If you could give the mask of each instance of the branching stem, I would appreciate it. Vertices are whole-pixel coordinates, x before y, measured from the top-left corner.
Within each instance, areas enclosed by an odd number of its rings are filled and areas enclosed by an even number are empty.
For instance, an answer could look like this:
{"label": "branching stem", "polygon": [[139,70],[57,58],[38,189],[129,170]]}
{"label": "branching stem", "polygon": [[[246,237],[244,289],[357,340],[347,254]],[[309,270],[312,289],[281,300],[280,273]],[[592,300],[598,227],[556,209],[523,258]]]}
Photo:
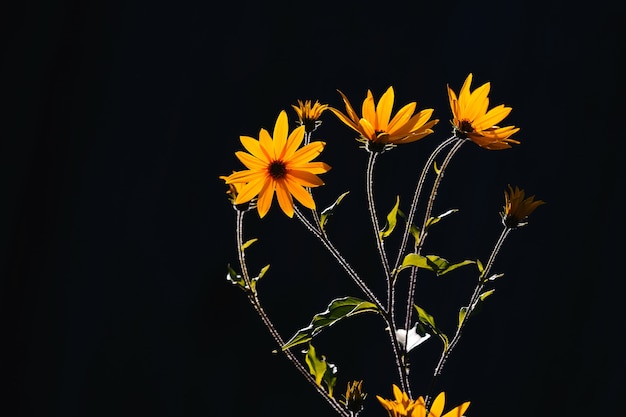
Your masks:
{"label": "branching stem", "polygon": [[251,285],[251,278],[248,272],[243,246],[243,225],[244,211],[237,211],[236,228],[236,239],[238,256],[243,279],[247,286],[246,292],[249,300],[253,306],[275,341],[288,359],[303,376],[329,404],[341,417],[350,417],[350,412],[342,407],[342,405],[334,398],[330,396],[321,386],[317,384],[315,379],[289,349],[282,350],[284,343],[282,338],[263,308],[256,292]]}

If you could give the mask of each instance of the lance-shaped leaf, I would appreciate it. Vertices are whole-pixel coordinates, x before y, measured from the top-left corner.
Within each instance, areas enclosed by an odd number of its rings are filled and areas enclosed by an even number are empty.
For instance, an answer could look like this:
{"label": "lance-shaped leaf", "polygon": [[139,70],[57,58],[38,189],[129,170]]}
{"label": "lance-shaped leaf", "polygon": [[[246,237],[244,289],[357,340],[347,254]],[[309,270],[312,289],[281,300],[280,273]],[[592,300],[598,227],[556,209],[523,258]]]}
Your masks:
{"label": "lance-shaped leaf", "polygon": [[242,244],[241,250],[243,251],[246,249],[258,240],[257,238],[252,238],[254,239],[251,239]]}
{"label": "lance-shaped leaf", "polygon": [[327,222],[329,218],[334,212],[336,208],[341,202],[346,195],[349,194],[349,190],[340,195],[333,204],[322,211],[320,215],[320,226],[323,231]]}
{"label": "lance-shaped leaf", "polygon": [[437,223],[442,219],[447,216],[456,212],[460,210],[457,209],[451,209],[437,216],[430,217],[427,221],[426,224],[426,228],[428,228],[432,225]]}
{"label": "lance-shaped leaf", "polygon": [[236,285],[245,291],[247,288],[244,278],[240,275],[228,264],[227,267],[227,271],[226,279],[232,283],[234,285]]}
{"label": "lance-shaped leaf", "polygon": [[419,323],[430,330],[434,334],[438,336],[442,340],[444,347],[444,351],[447,351],[449,343],[448,337],[441,331],[436,326],[434,318],[418,305],[414,304],[414,308],[415,308],[418,314],[418,319]]}
{"label": "lance-shaped leaf", "polygon": [[380,232],[379,231],[380,236],[379,236],[381,240],[390,235],[394,230],[397,223],[397,219],[399,203],[399,196],[396,197],[396,202],[394,206],[388,214],[387,216],[387,220],[386,224]]}
{"label": "lance-shaped leaf", "polygon": [[315,349],[311,343],[306,353],[305,360],[311,374],[315,378],[317,386],[322,386],[322,382],[326,384],[329,396],[332,397],[335,384],[337,380],[337,367],[333,364],[327,362],[325,356],[318,357]]}
{"label": "lance-shaped leaf", "polygon": [[315,315],[311,321],[310,325],[300,330],[288,341],[282,347],[282,351],[304,343],[308,343],[315,336],[324,329],[330,326],[345,318],[351,317],[355,315],[368,312],[379,313],[377,306],[373,303],[353,297],[343,297],[332,301],[329,305],[326,311]]}
{"label": "lance-shaped leaf", "polygon": [[445,259],[435,255],[421,255],[412,253],[407,255],[406,255],[401,265],[400,270],[410,267],[416,267],[430,270],[434,272],[439,276],[449,272],[462,266],[475,263],[476,262],[468,259],[458,263],[452,264]]}
{"label": "lance-shaped leaf", "polygon": [[465,319],[468,311],[468,307],[464,306],[460,308],[459,313],[458,322],[458,326],[459,328]]}
{"label": "lance-shaped leaf", "polygon": [[257,282],[263,277],[270,267],[270,265],[268,264],[262,268],[258,276],[252,279],[251,282],[250,287],[251,285],[251,289],[255,294],[256,292],[256,290]]}

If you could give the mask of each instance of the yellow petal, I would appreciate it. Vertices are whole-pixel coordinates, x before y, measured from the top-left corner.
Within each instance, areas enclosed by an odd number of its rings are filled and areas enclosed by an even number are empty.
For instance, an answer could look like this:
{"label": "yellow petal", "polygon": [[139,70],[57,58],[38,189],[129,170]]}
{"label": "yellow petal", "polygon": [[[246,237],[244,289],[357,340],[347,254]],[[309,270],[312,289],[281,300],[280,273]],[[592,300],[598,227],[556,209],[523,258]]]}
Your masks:
{"label": "yellow petal", "polygon": [[305,127],[306,126],[302,125],[293,130],[287,139],[287,143],[283,151],[279,156],[279,159],[283,160],[292,156],[300,146],[304,138],[305,131]]}
{"label": "yellow petal", "polygon": [[298,164],[294,169],[305,171],[309,172],[313,174],[320,174],[325,173],[331,170],[331,166],[323,162],[310,162],[305,164]]}
{"label": "yellow petal", "polygon": [[473,92],[467,101],[466,106],[464,110],[464,117],[473,122],[477,117],[484,115],[487,110],[488,106],[488,99],[487,97],[490,90],[490,83],[488,82],[479,87]]}
{"label": "yellow petal", "polygon": [[387,127],[390,119],[394,101],[394,91],[392,87],[389,87],[386,91],[381,97],[376,108],[376,129],[379,131],[387,131]]}
{"label": "yellow petal", "polygon": [[232,174],[226,178],[226,184],[239,183],[244,183],[253,181],[259,178],[265,178],[265,173],[257,170],[245,170],[237,172]]}
{"label": "yellow petal", "polygon": [[294,213],[294,207],[292,198],[290,193],[287,187],[286,181],[282,180],[280,181],[276,181],[276,194],[279,205],[284,213],[289,217],[293,217]]}
{"label": "yellow petal", "polygon": [[375,129],[372,125],[367,119],[363,118],[359,120],[359,130],[363,136],[367,138],[372,141],[376,141],[376,134]]}
{"label": "yellow petal", "polygon": [[376,112],[375,108],[374,99],[371,91],[368,90],[366,99],[363,101],[362,108],[362,118],[360,119],[365,119],[369,121],[373,125],[377,123],[376,118]]}
{"label": "yellow petal", "polygon": [[315,203],[310,193],[301,185],[296,182],[291,180],[290,178],[286,178],[286,181],[284,182],[285,186],[290,194],[294,197],[304,206],[311,209],[315,209]]}
{"label": "yellow petal", "polygon": [[308,162],[317,157],[322,151],[324,149],[325,143],[320,141],[315,141],[297,150],[294,154],[284,161],[288,168],[293,166],[297,166],[304,163]]}
{"label": "yellow petal", "polygon": [[343,92],[337,90],[340,94],[341,95],[345,105],[348,116],[351,120],[354,125],[358,122],[359,118],[358,116],[351,105],[351,104]]}
{"label": "yellow petal", "polygon": [[257,202],[257,209],[260,217],[262,218],[266,215],[270,208],[274,193],[274,180],[269,177],[268,180],[264,181],[261,189],[258,194],[259,196]]}
{"label": "yellow petal", "polygon": [[500,105],[493,108],[481,117],[476,119],[473,124],[474,128],[477,130],[484,130],[492,127],[496,125],[509,115],[512,109],[503,105]]}
{"label": "yellow petal", "polygon": [[241,151],[237,151],[239,152],[235,152],[235,156],[249,169],[254,169],[258,170],[266,168],[269,164],[253,156],[248,153]]}
{"label": "yellow petal", "polygon": [[445,392],[440,392],[435,399],[432,404],[430,411],[430,412],[435,415],[433,416],[440,417],[443,411],[445,403]]}
{"label": "yellow petal", "polygon": [[260,145],[258,140],[248,136],[240,136],[240,141],[246,150],[252,155],[256,157],[265,161],[269,162],[269,155],[265,152],[263,150]]}
{"label": "yellow petal", "polygon": [[400,128],[410,119],[414,112],[416,107],[417,102],[411,102],[400,109],[386,127],[386,131],[392,135],[394,134],[394,130]]}
{"label": "yellow petal", "polygon": [[265,128],[261,128],[259,134],[259,143],[262,151],[268,155],[269,163],[277,158],[274,151],[274,146],[273,141],[269,133]]}
{"label": "yellow petal", "polygon": [[260,193],[263,187],[266,182],[265,178],[258,176],[253,179],[242,187],[235,201],[235,204],[242,204],[248,202],[255,197]]}
{"label": "yellow petal", "polygon": [[465,110],[467,106],[467,102],[471,96],[470,87],[473,77],[474,76],[470,73],[466,78],[459,93],[458,100],[461,112]]}
{"label": "yellow petal", "polygon": [[330,107],[332,108],[329,108],[333,114],[334,114],[345,124],[358,132],[358,118],[357,116],[356,122],[352,120],[337,109]]}
{"label": "yellow petal", "polygon": [[441,417],[462,417],[468,408],[470,404],[470,402],[466,402],[451,410],[443,416]]}
{"label": "yellow petal", "polygon": [[288,131],[288,120],[286,112],[283,109],[279,114],[274,127],[273,136],[273,140],[275,152],[275,159],[282,159],[284,153],[284,149],[287,141]]}
{"label": "yellow petal", "polygon": [[289,180],[293,180],[298,183],[305,186],[310,187],[314,187],[323,185],[324,183],[318,176],[312,173],[306,171],[294,170],[290,170],[287,176]]}

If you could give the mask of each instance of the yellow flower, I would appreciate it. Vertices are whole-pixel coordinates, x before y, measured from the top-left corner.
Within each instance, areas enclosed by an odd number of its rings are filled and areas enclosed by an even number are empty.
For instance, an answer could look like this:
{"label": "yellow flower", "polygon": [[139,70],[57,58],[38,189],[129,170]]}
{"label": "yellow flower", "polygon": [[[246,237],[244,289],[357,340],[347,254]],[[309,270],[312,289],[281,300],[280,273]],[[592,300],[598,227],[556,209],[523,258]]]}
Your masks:
{"label": "yellow flower", "polygon": [[[370,149],[381,151],[385,149],[385,145],[393,145],[413,142],[433,133],[432,127],[437,123],[437,119],[429,121],[434,109],[424,109],[415,114],[416,102],[411,102],[400,109],[391,120],[391,115],[394,102],[394,88],[389,87],[376,105],[371,91],[369,89],[362,105],[362,117],[358,116],[346,96],[340,90],[346,109],[347,115],[332,107],[328,107],[341,121],[361,135],[361,140],[370,145]],[[371,148],[372,144],[379,145]]]}
{"label": "yellow flower", "polygon": [[516,186],[514,189],[509,185],[509,192],[505,191],[505,203],[504,210],[501,214],[503,224],[507,227],[512,229],[526,225],[528,216],[539,206],[546,203],[543,200],[535,200],[534,195],[527,198],[526,199],[524,190],[520,189]]}
{"label": "yellow flower", "polygon": [[329,171],[332,167],[322,162],[310,162],[319,155],[325,146],[325,142],[315,141],[299,149],[305,134],[305,126],[299,126],[290,133],[286,113],[283,109],[277,118],[272,135],[265,129],[260,129],[259,140],[246,136],[240,136],[241,143],[248,152],[238,151],[235,156],[249,169],[231,174],[226,180],[227,184],[243,184],[236,197],[235,204],[243,204],[258,196],[257,205],[259,216],[263,217],[268,213],[275,192],[280,207],[287,216],[293,217],[294,213],[293,197],[307,208],[315,209],[315,202],[306,187],[315,187],[323,185],[323,181],[316,175]]}
{"label": "yellow flower", "polygon": [[340,401],[346,406],[346,408],[350,411],[354,413],[358,413],[362,411],[364,402],[368,394],[362,391],[362,380],[356,381],[348,382],[346,392],[344,396],[344,401]]}
{"label": "yellow flower", "polygon": [[292,105],[298,116],[300,124],[305,126],[305,131],[310,132],[314,131],[321,123],[319,119],[322,113],[330,107],[326,104],[320,104],[318,100],[311,106],[311,100],[307,100],[304,102],[298,99],[298,105]]}
{"label": "yellow flower", "polygon": [[[387,400],[377,395],[379,401],[388,412],[389,417],[426,417],[426,407],[424,399],[420,396],[417,400],[411,400],[406,393],[402,392],[401,389],[394,384],[393,386],[394,400]],[[470,402],[466,402],[458,406],[442,415],[445,403],[445,393],[441,392],[434,400],[429,413],[428,417],[461,417],[470,405]]]}
{"label": "yellow flower", "polygon": [[462,138],[468,138],[481,147],[492,150],[499,150],[511,147],[510,143],[517,144],[521,143],[509,137],[520,130],[514,126],[501,127],[497,126],[513,109],[502,104],[495,107],[488,111],[489,101],[488,95],[490,90],[490,82],[486,83],[470,92],[470,85],[472,81],[471,72],[467,77],[460,91],[458,98],[454,91],[449,86],[447,87],[450,106],[453,114],[452,122],[456,135]]}

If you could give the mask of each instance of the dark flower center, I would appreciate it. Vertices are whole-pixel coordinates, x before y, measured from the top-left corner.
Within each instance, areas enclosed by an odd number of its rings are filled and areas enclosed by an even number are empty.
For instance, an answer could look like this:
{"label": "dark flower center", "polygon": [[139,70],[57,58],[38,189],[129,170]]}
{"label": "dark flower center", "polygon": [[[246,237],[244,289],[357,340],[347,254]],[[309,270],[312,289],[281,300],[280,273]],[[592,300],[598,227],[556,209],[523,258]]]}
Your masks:
{"label": "dark flower center", "polygon": [[462,120],[461,122],[460,129],[461,131],[466,133],[470,133],[474,131],[474,129],[472,126],[471,122],[470,122],[466,120]]}
{"label": "dark flower center", "polygon": [[270,175],[275,179],[279,179],[284,177],[287,172],[287,170],[285,164],[281,161],[273,161],[270,165],[268,170]]}

